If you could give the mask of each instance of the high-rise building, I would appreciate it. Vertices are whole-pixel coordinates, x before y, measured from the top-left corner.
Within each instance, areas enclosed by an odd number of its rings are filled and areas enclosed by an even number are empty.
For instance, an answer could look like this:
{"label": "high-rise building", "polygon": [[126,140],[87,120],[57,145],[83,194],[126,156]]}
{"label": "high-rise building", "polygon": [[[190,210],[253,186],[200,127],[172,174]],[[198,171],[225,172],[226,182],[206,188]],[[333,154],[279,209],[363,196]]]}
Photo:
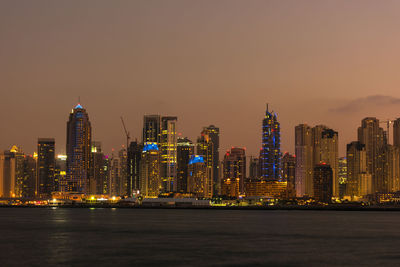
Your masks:
{"label": "high-rise building", "polygon": [[67,140],[66,144],[67,158],[67,169],[68,191],[72,192],[87,193],[90,187],[89,182],[91,155],[91,140],[92,136],[91,125],[88,114],[84,108],[79,104],[71,111],[67,125]]}
{"label": "high-rise building", "polygon": [[138,191],[140,191],[140,163],[142,155],[143,145],[140,144],[136,141],[130,143],[130,145],[128,149],[127,164],[127,193],[128,197],[132,197],[132,196],[137,194]]}
{"label": "high-rise building", "polygon": [[105,157],[104,153],[102,151],[101,142],[94,141],[96,142],[92,142],[91,155],[92,161],[91,165],[90,186],[90,194],[108,194],[108,188],[109,188],[107,176],[108,167],[106,166]]}
{"label": "high-rise building", "polygon": [[161,139],[160,144],[161,154],[161,171],[162,187],[164,192],[172,192],[177,190],[177,141],[177,117],[166,116],[161,118]]}
{"label": "high-rise building", "polygon": [[[208,197],[212,199],[213,193],[215,188],[219,189],[218,186],[214,186],[214,181],[213,177],[214,171],[213,173],[214,167],[214,154],[215,156],[214,150],[214,146],[211,137],[207,133],[207,132],[203,130],[201,134],[201,137],[198,138],[196,146],[198,147],[196,149],[197,155],[202,156],[203,159],[206,166],[206,180],[205,178],[207,188],[203,191],[209,193]],[[221,190],[216,190],[219,191]]]}
{"label": "high-rise building", "polygon": [[366,152],[365,145],[357,141],[347,144],[347,174],[346,195],[353,199],[362,196],[361,192],[362,182],[362,175],[367,174],[367,167]]}
{"label": "high-rise building", "polygon": [[194,145],[190,139],[186,138],[178,138],[177,143],[177,192],[186,193],[187,191],[187,183],[189,172],[188,174],[188,169],[189,161],[191,157],[194,153]]}
{"label": "high-rise building", "polygon": [[35,198],[36,194],[36,173],[37,161],[36,157],[35,157],[31,155],[27,155],[24,160],[25,176],[24,181],[25,181],[22,193],[22,197],[25,198],[31,198],[29,199]]}
{"label": "high-rise building", "polygon": [[256,179],[260,178],[260,169],[259,158],[255,158],[252,156],[250,157],[249,166],[249,178],[252,179]]}
{"label": "high-rise building", "polygon": [[26,183],[25,179],[24,156],[25,156],[21,149],[14,145],[10,150],[5,151],[0,154],[0,197],[7,197],[9,198],[22,197],[24,193],[24,186]]}
{"label": "high-rise building", "polygon": [[313,176],[314,199],[319,202],[328,203],[330,203],[332,198],[333,173],[331,168],[329,165],[322,163],[323,164],[319,164],[314,167]]}
{"label": "high-rise building", "polygon": [[393,145],[396,147],[400,148],[400,118],[398,118],[394,121],[393,126]]}
{"label": "high-rise building", "polygon": [[151,142],[156,143],[160,143],[161,133],[161,116],[159,115],[145,115],[144,118],[143,128],[142,143]]}
{"label": "high-rise building", "polygon": [[321,152],[321,163],[325,163],[331,167],[333,180],[332,191],[334,197],[339,197],[339,185],[338,172],[339,164],[338,159],[339,161],[338,152],[338,132],[331,129],[326,129],[322,131],[321,146],[320,150]]}
{"label": "high-rise building", "polygon": [[157,197],[161,192],[160,165],[160,156],[158,144],[154,142],[148,142],[144,144],[142,153],[142,157],[140,163],[140,178],[141,194],[146,197]]}
{"label": "high-rise building", "polygon": [[190,159],[188,167],[189,173],[187,184],[187,192],[192,194],[197,197],[202,198],[210,198],[210,196],[213,193],[208,191],[213,189],[209,187],[208,179],[209,179],[208,175],[209,171],[203,156],[199,155],[192,155]]}
{"label": "high-rise building", "polygon": [[66,172],[67,168],[66,165],[67,159],[67,155],[62,154],[58,154],[56,158],[55,173],[55,190],[63,193],[68,192],[68,184]]}
{"label": "high-rise building", "polygon": [[280,151],[280,123],[278,122],[276,113],[273,114],[269,112],[267,104],[266,114],[263,120],[262,127],[262,148],[260,154],[261,178],[267,181],[280,181],[280,160],[281,156]]}
{"label": "high-rise building", "polygon": [[37,146],[38,153],[37,164],[37,193],[38,197],[43,198],[51,197],[52,192],[56,191],[55,182],[55,138],[39,138]]}
{"label": "high-rise building", "polygon": [[281,170],[282,168],[282,180],[287,183],[287,195],[290,199],[291,198],[296,196],[295,186],[295,182],[296,158],[295,156],[288,153],[285,153],[281,160],[282,165]]}
{"label": "high-rise building", "polygon": [[376,180],[377,181],[376,186],[376,192],[387,193],[400,191],[400,169],[399,171],[400,165],[400,148],[393,145],[386,144],[382,148],[379,153],[377,161]]}
{"label": "high-rise building", "polygon": [[240,195],[244,194],[244,184],[246,177],[246,154],[244,148],[233,147],[232,149],[225,154],[223,164],[223,177],[221,183],[221,194],[225,196],[238,198]]}
{"label": "high-rise building", "polygon": [[311,132],[312,130],[312,135],[313,155],[313,163],[312,161],[313,168],[317,165],[323,162],[324,162],[323,155],[324,157],[323,152],[324,146],[322,142],[323,134],[325,130],[329,129],[327,126],[323,125],[317,125],[313,127],[312,126]]}
{"label": "high-rise building", "polygon": [[118,156],[120,165],[119,168],[119,178],[120,176],[119,189],[118,188],[119,193],[118,196],[125,196],[127,192],[127,149],[124,147],[119,151]]}
{"label": "high-rise building", "polygon": [[339,160],[338,171],[339,189],[339,196],[341,200],[346,194],[347,178],[347,158],[345,157],[340,157]]}
{"label": "high-rise building", "polygon": [[122,181],[121,172],[121,162],[119,157],[114,157],[114,155],[112,155],[110,162],[110,186],[109,184],[110,191],[110,196],[120,196],[121,194],[121,190],[122,184],[121,186]]}
{"label": "high-rise building", "polygon": [[295,151],[296,159],[295,182],[296,194],[298,197],[309,196],[309,197],[313,196],[313,145],[312,130],[307,124],[301,124],[295,127]]}
{"label": "high-rise building", "polygon": [[220,171],[219,166],[220,168],[219,155],[219,128],[213,125],[211,125],[207,127],[204,127],[202,132],[201,133],[202,136],[207,136],[208,139],[211,140],[212,146],[213,146],[212,151],[212,175],[213,191],[213,195],[217,195],[219,194],[221,190],[220,185]]}
{"label": "high-rise building", "polygon": [[380,152],[385,144],[384,130],[379,126],[379,120],[372,117],[368,117],[362,120],[361,127],[358,128],[358,141],[365,145],[366,156],[367,166],[367,172],[371,174],[372,178],[372,192],[378,192],[379,188],[380,181],[378,181],[378,177],[377,173],[378,167],[378,157]]}

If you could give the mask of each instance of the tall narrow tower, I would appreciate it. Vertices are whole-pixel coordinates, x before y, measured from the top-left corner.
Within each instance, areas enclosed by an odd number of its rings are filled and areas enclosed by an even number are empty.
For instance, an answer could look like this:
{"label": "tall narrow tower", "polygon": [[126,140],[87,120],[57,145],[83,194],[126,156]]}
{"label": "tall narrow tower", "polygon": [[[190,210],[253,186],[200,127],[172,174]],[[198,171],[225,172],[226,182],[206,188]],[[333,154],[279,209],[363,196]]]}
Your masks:
{"label": "tall narrow tower", "polygon": [[37,173],[37,193],[39,197],[51,197],[51,193],[56,190],[54,185],[55,173],[55,138],[38,138],[38,155],[37,166],[38,164]]}
{"label": "tall narrow tower", "polygon": [[368,117],[362,120],[361,127],[358,128],[358,140],[360,143],[365,145],[367,166],[367,172],[371,174],[372,178],[372,191],[376,193],[379,189],[378,186],[380,183],[377,171],[378,169],[378,158],[381,151],[385,144],[384,131],[379,125],[379,120],[372,117]]}
{"label": "tall narrow tower", "polygon": [[267,181],[276,181],[280,180],[280,123],[278,122],[276,113],[273,114],[269,112],[267,104],[266,114],[263,120],[262,131],[262,148],[260,152],[261,178]]}
{"label": "tall narrow tower", "polygon": [[161,120],[161,138],[160,142],[161,156],[161,170],[162,187],[164,192],[172,192],[177,190],[177,126],[177,117],[169,116],[163,116]]}
{"label": "tall narrow tower", "polygon": [[84,108],[79,104],[71,111],[67,125],[67,140],[66,144],[67,158],[67,171],[68,191],[73,192],[87,193],[89,189],[89,180],[91,152],[91,126],[88,114]]}

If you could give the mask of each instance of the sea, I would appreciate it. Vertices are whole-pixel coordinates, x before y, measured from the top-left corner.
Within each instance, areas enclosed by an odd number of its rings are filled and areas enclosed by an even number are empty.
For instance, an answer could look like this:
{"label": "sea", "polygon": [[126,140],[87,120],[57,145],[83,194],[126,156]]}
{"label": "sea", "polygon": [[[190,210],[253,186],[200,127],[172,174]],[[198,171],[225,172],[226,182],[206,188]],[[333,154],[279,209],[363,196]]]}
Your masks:
{"label": "sea", "polygon": [[0,208],[0,266],[202,266],[400,266],[400,212],[370,211],[330,211],[230,210],[194,209],[59,208]]}

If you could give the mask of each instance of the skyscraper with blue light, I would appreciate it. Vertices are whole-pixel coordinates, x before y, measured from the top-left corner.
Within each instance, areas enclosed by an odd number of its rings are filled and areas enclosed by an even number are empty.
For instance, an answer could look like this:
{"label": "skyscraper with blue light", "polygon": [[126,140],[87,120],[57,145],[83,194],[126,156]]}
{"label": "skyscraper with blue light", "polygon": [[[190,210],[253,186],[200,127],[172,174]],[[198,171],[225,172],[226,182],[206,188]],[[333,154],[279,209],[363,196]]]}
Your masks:
{"label": "skyscraper with blue light", "polygon": [[68,191],[72,192],[87,193],[89,190],[89,180],[91,156],[91,125],[88,114],[84,108],[79,104],[71,111],[67,125],[67,140],[66,144],[67,158],[67,171]]}
{"label": "skyscraper with blue light", "polygon": [[145,142],[142,151],[142,157],[140,161],[140,185],[141,189],[140,192],[142,196],[147,197],[157,197],[161,192],[162,188],[161,184],[160,169],[160,156],[158,144],[154,142]]}
{"label": "skyscraper with blue light", "polygon": [[262,131],[262,147],[260,153],[261,179],[268,181],[280,181],[280,160],[281,156],[280,149],[280,123],[278,122],[276,113],[270,113],[267,104],[266,114],[263,120]]}

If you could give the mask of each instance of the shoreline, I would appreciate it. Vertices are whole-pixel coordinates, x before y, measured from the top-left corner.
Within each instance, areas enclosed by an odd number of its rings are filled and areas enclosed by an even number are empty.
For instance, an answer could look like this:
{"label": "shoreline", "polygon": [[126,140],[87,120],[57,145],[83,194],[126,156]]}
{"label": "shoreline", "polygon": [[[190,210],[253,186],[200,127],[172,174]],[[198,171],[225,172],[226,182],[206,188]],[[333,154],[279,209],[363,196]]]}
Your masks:
{"label": "shoreline", "polygon": [[72,205],[36,205],[38,206],[30,205],[0,205],[0,209],[3,208],[47,208],[51,209],[58,208],[74,209],[72,208],[85,209],[89,209],[93,208],[97,209],[167,209],[173,209],[216,210],[267,210],[274,211],[278,210],[295,211],[297,210],[302,211],[400,211],[400,206],[138,206],[116,205],[97,205],[77,204]]}

